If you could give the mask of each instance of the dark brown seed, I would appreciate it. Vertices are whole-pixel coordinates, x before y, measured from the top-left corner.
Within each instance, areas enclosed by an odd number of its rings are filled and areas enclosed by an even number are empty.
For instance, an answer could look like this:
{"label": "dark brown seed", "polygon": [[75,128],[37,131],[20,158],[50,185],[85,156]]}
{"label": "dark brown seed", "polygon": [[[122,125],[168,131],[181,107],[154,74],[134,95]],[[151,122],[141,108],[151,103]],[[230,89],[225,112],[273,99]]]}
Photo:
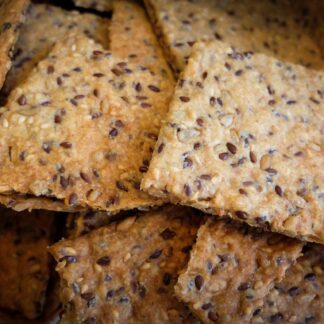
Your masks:
{"label": "dark brown seed", "polygon": [[165,146],[164,142],[163,144],[162,142],[159,146],[157,151],[159,152],[157,153],[161,153],[163,150]]}
{"label": "dark brown seed", "polygon": [[170,273],[164,273],[163,278],[163,284],[167,286],[171,283],[171,281],[172,277]]}
{"label": "dark brown seed", "polygon": [[255,309],[253,313],[253,317],[258,316],[256,315],[260,314],[261,310],[261,308],[258,308],[256,309]]}
{"label": "dark brown seed", "polygon": [[162,253],[162,250],[157,250],[153,252],[149,257],[149,259],[155,259],[160,257]]}
{"label": "dark brown seed", "polygon": [[227,149],[234,155],[235,153],[236,155],[237,150],[236,146],[233,144],[229,142],[226,144]]}
{"label": "dark brown seed", "polygon": [[211,180],[211,176],[207,174],[204,174],[200,176],[200,179],[207,180]]}
{"label": "dark brown seed", "polygon": [[148,167],[146,166],[141,166],[140,165],[139,170],[141,173],[146,173],[148,171]]}
{"label": "dark brown seed", "polygon": [[55,115],[54,117],[54,121],[56,124],[60,124],[62,121],[62,117],[59,115]]}
{"label": "dark brown seed", "polygon": [[136,82],[135,89],[138,93],[139,92],[143,89],[142,88],[141,83],[138,82],[137,84]]}
{"label": "dark brown seed", "polygon": [[239,191],[240,194],[243,195],[247,195],[247,193],[244,189],[240,188]]}
{"label": "dark brown seed", "polygon": [[19,159],[22,161],[26,160],[25,159],[25,151],[22,151],[19,155]]}
{"label": "dark brown seed", "polygon": [[168,228],[166,229],[162,232],[160,234],[164,240],[168,240],[173,238],[176,234],[177,233],[173,231]]}
{"label": "dark brown seed", "polygon": [[250,284],[246,282],[241,284],[240,284],[237,289],[240,291],[244,291],[250,288]]}
{"label": "dark brown seed", "polygon": [[106,299],[109,299],[113,297],[115,293],[115,291],[113,290],[109,290],[106,295]]}
{"label": "dark brown seed", "polygon": [[186,96],[180,96],[179,99],[183,102],[189,102],[190,100],[190,98]]}
{"label": "dark brown seed", "polygon": [[229,158],[229,154],[226,152],[221,153],[219,155],[219,159],[223,160],[224,161],[228,159]]}
{"label": "dark brown seed", "polygon": [[243,74],[243,70],[237,70],[235,73],[236,76],[241,76]]}
{"label": "dark brown seed", "polygon": [[118,130],[116,128],[112,128],[109,133],[109,136],[112,138],[116,137],[118,134]]}
{"label": "dark brown seed", "polygon": [[197,289],[197,290],[201,290],[202,287],[204,283],[204,280],[202,276],[201,275],[197,275],[195,278],[195,285]]}
{"label": "dark brown seed", "polygon": [[18,104],[22,106],[27,104],[27,99],[25,95],[21,95],[17,100]]}
{"label": "dark brown seed", "polygon": [[267,85],[267,88],[269,95],[273,95],[275,92],[273,88],[269,85],[268,87]]}
{"label": "dark brown seed", "polygon": [[86,173],[82,172],[80,172],[80,175],[81,179],[88,183],[91,183],[91,178]]}
{"label": "dark brown seed", "polygon": [[246,220],[248,218],[248,214],[246,212],[242,211],[236,211],[235,214],[239,219]]}
{"label": "dark brown seed", "polygon": [[94,297],[93,293],[89,292],[87,293],[85,293],[81,294],[81,298],[89,302],[93,297],[94,299]]}
{"label": "dark brown seed", "polygon": [[215,106],[216,102],[216,98],[214,97],[210,97],[210,104],[211,106]]}
{"label": "dark brown seed", "polygon": [[60,178],[60,184],[64,190],[65,189],[67,188],[69,183],[68,184],[68,179],[66,177],[62,176]]}
{"label": "dark brown seed", "polygon": [[57,83],[60,87],[63,83],[63,81],[61,77],[58,77],[57,79]]}
{"label": "dark brown seed", "polygon": [[216,312],[210,311],[208,313],[208,319],[213,322],[217,322],[219,318],[219,316]]}
{"label": "dark brown seed", "polygon": [[110,70],[112,71],[110,72],[112,72],[117,76],[118,76],[122,75],[122,71],[118,70],[120,69],[114,68]]}
{"label": "dark brown seed", "polygon": [[206,70],[204,73],[203,71],[202,78],[204,80],[207,78],[208,74],[208,73]]}
{"label": "dark brown seed", "polygon": [[73,193],[69,196],[69,200],[68,200],[70,205],[75,205],[77,202],[78,198],[77,194]]}
{"label": "dark brown seed", "polygon": [[126,187],[122,181],[116,181],[116,184],[117,188],[123,191],[128,192],[128,188]]}
{"label": "dark brown seed", "polygon": [[300,291],[299,287],[295,286],[293,287],[292,287],[288,290],[288,294],[293,297],[294,296],[298,295]]}
{"label": "dark brown seed", "polygon": [[204,120],[202,118],[198,118],[196,121],[198,125],[202,127],[204,124]]}
{"label": "dark brown seed", "polygon": [[195,143],[193,147],[194,147],[195,150],[198,150],[201,146],[201,144],[199,143]]}
{"label": "dark brown seed", "polygon": [[77,67],[72,70],[76,72],[80,72],[83,70],[79,67]]}
{"label": "dark brown seed", "polygon": [[227,70],[231,70],[231,65],[230,64],[226,62],[225,65],[225,66]]}
{"label": "dark brown seed", "polygon": [[193,164],[192,160],[190,158],[186,157],[183,162],[183,168],[190,168]]}
{"label": "dark brown seed", "polygon": [[280,186],[278,185],[276,185],[275,188],[275,192],[276,192],[278,196],[282,197],[283,196],[283,192]]}
{"label": "dark brown seed", "polygon": [[283,319],[283,315],[281,313],[277,313],[275,314],[270,316],[270,322],[277,322],[282,320]]}
{"label": "dark brown seed", "polygon": [[160,92],[160,89],[157,87],[153,85],[149,85],[148,87],[151,91],[156,92]]}
{"label": "dark brown seed", "polygon": [[76,263],[77,261],[77,257],[75,256],[64,256],[64,257],[59,260],[59,261],[63,261],[64,260],[68,263]]}
{"label": "dark brown seed", "polygon": [[273,100],[269,100],[268,103],[270,106],[274,106],[276,103],[276,101],[272,99]]}
{"label": "dark brown seed", "polygon": [[216,99],[219,105],[222,106],[223,106],[223,102],[221,98],[219,97]]}
{"label": "dark brown seed", "polygon": [[190,197],[192,195],[192,191],[190,186],[186,184],[184,185],[184,189],[186,196]]}
{"label": "dark brown seed", "polygon": [[202,305],[201,308],[201,309],[206,310],[211,308],[212,306],[212,304],[210,303],[206,303]]}
{"label": "dark brown seed", "polygon": [[47,73],[50,74],[54,73],[54,66],[53,65],[49,65],[47,68]]}
{"label": "dark brown seed", "polygon": [[304,278],[306,280],[311,281],[315,281],[316,279],[316,274],[314,273],[309,273],[305,275]]}
{"label": "dark brown seed", "polygon": [[51,151],[51,146],[49,144],[45,143],[42,145],[42,148],[48,155]]}
{"label": "dark brown seed", "polygon": [[99,78],[103,77],[106,75],[102,73],[94,73],[93,76]]}
{"label": "dark brown seed", "polygon": [[93,92],[94,96],[98,97],[99,95],[99,90],[98,89],[94,89]]}
{"label": "dark brown seed", "polygon": [[97,264],[102,266],[106,266],[110,264],[111,260],[109,256],[104,256],[100,258],[96,261]]}
{"label": "dark brown seed", "polygon": [[103,52],[98,50],[94,50],[93,53],[93,55],[97,56],[98,55],[102,55],[103,53]]}
{"label": "dark brown seed", "polygon": [[69,142],[62,142],[61,141],[60,146],[66,149],[70,149],[72,146],[73,145]]}
{"label": "dark brown seed", "polygon": [[139,294],[141,298],[144,298],[146,294],[146,288],[142,285],[140,285],[139,288]]}
{"label": "dark brown seed", "polygon": [[286,104],[291,105],[296,103],[296,101],[294,100],[290,100],[286,102],[288,103]]}
{"label": "dark brown seed", "polygon": [[257,162],[257,158],[254,152],[251,151],[250,154],[250,160],[252,163],[256,163]]}
{"label": "dark brown seed", "polygon": [[116,120],[115,123],[116,127],[121,128],[125,127],[124,126],[124,123],[120,120]]}
{"label": "dark brown seed", "polygon": [[141,105],[142,108],[148,108],[152,107],[152,105],[148,103],[142,102]]}

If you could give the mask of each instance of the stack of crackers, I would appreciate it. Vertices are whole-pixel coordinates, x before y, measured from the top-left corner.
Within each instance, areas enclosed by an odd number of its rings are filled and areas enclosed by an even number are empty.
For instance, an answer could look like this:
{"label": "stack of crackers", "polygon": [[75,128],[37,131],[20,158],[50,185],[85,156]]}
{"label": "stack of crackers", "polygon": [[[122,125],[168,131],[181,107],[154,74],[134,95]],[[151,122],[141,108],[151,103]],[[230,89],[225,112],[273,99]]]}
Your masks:
{"label": "stack of crackers", "polygon": [[66,3],[31,3],[27,0],[0,0],[0,244],[0,323],[324,323],[324,49],[322,39],[324,34],[323,1],[219,0],[146,0],[142,3],[134,0],[77,0],[66,9]]}

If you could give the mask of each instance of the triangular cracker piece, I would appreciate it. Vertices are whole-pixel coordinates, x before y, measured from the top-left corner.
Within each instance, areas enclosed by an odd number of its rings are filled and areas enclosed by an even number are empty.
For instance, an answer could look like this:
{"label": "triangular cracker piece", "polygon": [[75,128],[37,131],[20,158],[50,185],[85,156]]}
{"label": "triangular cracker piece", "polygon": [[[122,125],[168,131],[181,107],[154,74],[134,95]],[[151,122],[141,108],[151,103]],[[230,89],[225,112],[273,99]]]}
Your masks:
{"label": "triangular cracker piece", "polygon": [[304,11],[292,2],[284,2],[261,0],[257,1],[249,0],[243,0],[239,1],[187,0],[172,1],[168,0],[145,0],[146,7],[161,42],[175,71],[179,72],[183,70],[191,53],[193,44],[198,41],[215,40],[221,40],[246,51],[250,50],[273,55],[283,60],[317,68],[324,68],[324,59],[317,42],[313,37],[314,31],[312,27],[315,23],[315,18],[309,15],[309,11]]}
{"label": "triangular cracker piece", "polygon": [[241,52],[223,43],[215,41],[207,44],[198,44],[188,65],[178,84],[166,122],[161,130],[150,167],[141,186],[152,194],[169,197],[175,201],[202,209],[217,215],[229,211],[234,218],[245,221],[251,225],[264,227],[296,237],[311,241],[324,242],[324,163],[323,146],[324,72],[307,69],[298,65],[286,64],[274,58],[250,52]]}
{"label": "triangular cracker piece", "polygon": [[58,262],[57,269],[61,278],[61,299],[66,308],[62,318],[68,322],[133,323],[192,323],[197,321],[190,317],[190,313],[186,307],[175,298],[173,288],[178,276],[178,271],[182,270],[188,260],[188,255],[191,247],[194,242],[201,218],[189,209],[171,206],[157,211],[144,213],[127,218],[123,221],[99,229],[73,240],[62,241],[52,246],[50,251]]}
{"label": "triangular cracker piece", "polygon": [[54,213],[45,212],[17,213],[4,208],[0,208],[0,305],[1,309],[5,309],[18,312],[29,319],[34,319],[40,315],[43,309],[48,282],[50,274],[49,264],[50,260],[48,253],[47,248],[52,242],[54,219]]}
{"label": "triangular cracker piece", "polygon": [[233,221],[223,221],[210,217],[205,225],[199,229],[197,242],[192,251],[190,260],[187,268],[179,277],[175,290],[178,298],[189,305],[194,314],[204,323],[249,323],[255,310],[262,304],[264,297],[274,285],[275,282],[279,282],[284,276],[286,271],[295,261],[301,252],[302,244],[296,240],[278,234],[268,233],[254,229],[245,224],[237,223]]}
{"label": "triangular cracker piece", "polygon": [[11,58],[12,52],[14,45],[17,40],[20,28],[22,24],[25,20],[25,12],[28,6],[29,2],[28,0],[3,0],[0,4],[0,70],[0,90],[4,82],[6,75],[11,65]]}
{"label": "triangular cracker piece", "polygon": [[51,197],[64,200],[66,204],[84,206],[111,211],[155,205],[157,200],[140,191],[140,183],[142,176],[147,170],[153,149],[160,127],[161,119],[165,116],[173,87],[169,79],[153,73],[144,66],[132,65],[106,51],[99,45],[82,35],[73,35],[55,46],[48,58],[41,62],[26,81],[10,95],[6,108],[1,108],[0,131],[1,142],[0,149],[1,163],[0,192],[14,191],[20,193]]}
{"label": "triangular cracker piece", "polygon": [[272,322],[277,323],[324,323],[324,256],[324,247],[320,245],[312,245],[307,247],[307,251],[305,251],[303,256],[298,259],[296,264],[288,270],[284,279],[274,287],[266,297],[264,301],[264,306],[255,310],[251,323],[255,324]]}

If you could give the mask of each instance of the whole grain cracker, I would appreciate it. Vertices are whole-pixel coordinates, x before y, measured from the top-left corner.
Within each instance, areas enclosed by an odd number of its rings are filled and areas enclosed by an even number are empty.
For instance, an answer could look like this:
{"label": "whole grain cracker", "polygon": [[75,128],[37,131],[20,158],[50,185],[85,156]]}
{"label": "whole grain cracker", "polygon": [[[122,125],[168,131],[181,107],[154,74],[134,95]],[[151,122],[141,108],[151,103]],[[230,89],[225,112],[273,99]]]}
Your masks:
{"label": "whole grain cracker", "polygon": [[28,0],[2,0],[0,4],[0,66],[0,90],[4,82],[6,75],[10,68],[11,64],[11,57],[13,48],[18,37],[19,31],[25,19],[25,12],[28,6],[29,2]]}
{"label": "whole grain cracker", "polygon": [[73,1],[76,6],[86,8],[93,9],[104,12],[107,11],[111,11],[113,6],[113,0],[73,0]]}
{"label": "whole grain cracker", "polygon": [[139,190],[142,176],[147,170],[155,142],[173,90],[172,82],[166,78],[151,72],[143,65],[133,65],[106,51],[98,44],[81,34],[74,35],[57,44],[46,59],[39,63],[25,82],[11,93],[6,107],[1,109],[1,160],[0,191],[4,193],[13,190],[18,193],[58,198],[69,205],[87,207],[115,212],[119,210],[155,205],[163,203]]}
{"label": "whole grain cracker", "polygon": [[51,241],[53,233],[54,214],[42,211],[29,213],[17,213],[8,209],[0,208],[0,288],[0,308],[15,311],[20,313],[29,319],[34,319],[42,313],[50,273],[49,264],[50,260],[47,250],[48,245],[52,243]]}
{"label": "whole grain cracker", "polygon": [[179,277],[175,290],[177,297],[182,301],[188,304],[193,313],[204,323],[249,323],[256,308],[261,305],[264,297],[274,285],[275,282],[280,282],[285,275],[286,270],[292,265],[300,254],[302,245],[299,241],[277,234],[254,229],[245,224],[239,223],[229,220],[223,221],[210,216],[206,224],[201,227],[198,232],[197,242],[193,248],[188,266]]}
{"label": "whole grain cracker", "polygon": [[319,245],[312,245],[308,247],[303,256],[298,259],[296,264],[288,270],[284,279],[274,287],[266,297],[264,303],[264,307],[256,310],[251,323],[267,323],[271,322],[278,323],[324,323],[324,315],[323,311],[324,307],[324,252],[323,246]]}
{"label": "whole grain cracker", "polygon": [[63,317],[67,322],[79,322],[86,321],[108,323],[191,323],[197,321],[190,317],[190,313],[186,307],[175,298],[173,288],[180,270],[185,266],[191,246],[194,242],[201,218],[193,210],[170,206],[158,211],[144,213],[127,218],[123,221],[99,229],[73,240],[65,240],[54,245],[49,249],[59,264],[56,268],[61,278],[61,299],[66,308]]}
{"label": "whole grain cracker", "polygon": [[16,44],[12,66],[7,76],[1,95],[1,101],[4,103],[9,93],[23,81],[27,78],[31,71],[37,63],[44,59],[57,41],[61,40],[69,33],[76,31],[81,32],[93,39],[107,49],[109,44],[108,30],[109,26],[109,20],[90,14],[82,14],[76,11],[67,11],[55,6],[44,4],[31,4],[28,9],[26,22],[20,33],[18,40]]}
{"label": "whole grain cracker", "polygon": [[318,43],[312,37],[313,32],[308,26],[310,17],[305,15],[304,11],[300,10],[289,1],[282,1],[278,2],[265,0],[257,1],[246,0],[240,1],[233,0],[227,1],[199,0],[145,0],[146,7],[165,50],[168,55],[169,61],[177,73],[183,70],[191,53],[193,44],[198,41],[222,40],[234,46],[246,51],[250,50],[276,56],[282,60],[323,69],[324,65],[323,53],[319,50]]}
{"label": "whole grain cracker", "polygon": [[162,197],[166,196],[177,202],[196,207],[217,215],[229,211],[232,217],[253,225],[267,228],[309,241],[324,242],[324,223],[323,219],[324,203],[323,143],[324,73],[299,66],[285,63],[264,55],[251,52],[241,52],[223,43],[215,41],[207,44],[198,44],[188,65],[178,83],[166,122],[161,130],[149,170],[142,183],[142,187],[150,193]]}

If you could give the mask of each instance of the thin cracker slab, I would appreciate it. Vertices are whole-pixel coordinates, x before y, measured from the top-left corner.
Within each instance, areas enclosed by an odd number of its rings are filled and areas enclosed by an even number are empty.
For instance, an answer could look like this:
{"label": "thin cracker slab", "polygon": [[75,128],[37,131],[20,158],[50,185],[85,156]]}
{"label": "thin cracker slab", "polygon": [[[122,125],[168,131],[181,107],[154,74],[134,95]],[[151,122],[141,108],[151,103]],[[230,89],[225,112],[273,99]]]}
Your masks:
{"label": "thin cracker slab", "polygon": [[43,307],[50,273],[49,264],[50,260],[47,250],[53,234],[54,214],[46,212],[18,213],[1,207],[0,212],[0,286],[0,308],[18,312],[29,319],[33,319],[37,317],[41,314]]}
{"label": "thin cracker slab", "polygon": [[73,0],[76,6],[86,8],[93,9],[104,12],[107,11],[111,11],[113,6],[113,0]]}
{"label": "thin cracker slab", "polygon": [[170,63],[177,73],[181,72],[184,68],[191,53],[193,44],[198,41],[221,40],[244,50],[250,50],[276,56],[282,60],[322,69],[324,68],[324,60],[317,41],[313,39],[314,32],[311,27],[314,18],[290,2],[276,2],[264,0],[258,1],[245,0],[241,1],[185,0],[174,1],[166,0],[146,0],[145,4],[159,38],[168,56]]}
{"label": "thin cracker slab", "polygon": [[223,43],[215,41],[207,44],[198,44],[194,53],[178,84],[166,122],[161,131],[149,169],[142,184],[143,189],[155,195],[169,197],[176,202],[196,207],[217,215],[229,211],[234,218],[245,221],[251,225],[264,227],[296,237],[311,241],[324,242],[324,223],[323,219],[324,203],[323,143],[324,73],[295,65],[287,64],[267,56],[250,52],[240,52]]}
{"label": "thin cracker slab", "polygon": [[195,322],[187,308],[175,298],[173,288],[178,276],[178,271],[182,270],[188,260],[189,250],[194,242],[201,218],[190,209],[171,206],[158,211],[144,213],[127,218],[123,221],[101,228],[74,240],[61,241],[49,249],[58,262],[57,269],[61,278],[61,297],[63,304],[68,304],[63,319],[74,322],[91,321],[115,323],[190,323]]}
{"label": "thin cracker slab", "polygon": [[175,290],[177,297],[182,301],[188,304],[193,313],[204,323],[249,323],[255,311],[262,303],[264,297],[274,285],[275,282],[280,282],[285,275],[286,270],[292,265],[300,254],[302,245],[299,241],[278,234],[268,233],[254,229],[245,224],[227,220],[223,221],[210,217],[205,225],[200,228],[198,233],[197,242],[192,251],[189,263],[185,270],[179,277]]}
{"label": "thin cracker slab", "polygon": [[10,92],[28,77],[35,65],[46,57],[48,53],[56,42],[61,40],[69,33],[75,31],[82,32],[89,37],[93,39],[107,49],[109,44],[108,30],[109,26],[109,20],[90,14],[82,14],[76,11],[67,11],[55,6],[43,4],[32,4],[28,7],[26,22],[20,33],[19,37],[16,44],[12,66],[7,76],[1,95],[3,103]]}
{"label": "thin cracker slab", "polygon": [[305,251],[303,256],[298,259],[296,264],[288,270],[284,279],[274,287],[266,297],[264,301],[264,306],[256,310],[254,316],[250,322],[254,324],[271,322],[280,323],[324,323],[324,315],[323,311],[324,307],[324,250],[322,245],[312,245],[307,247],[307,251]]}
{"label": "thin cracker slab", "polygon": [[11,65],[11,58],[12,52],[14,45],[17,40],[20,28],[23,23],[25,19],[25,12],[28,6],[29,2],[28,0],[3,0],[0,4],[0,66],[0,90],[4,82],[6,75]]}
{"label": "thin cracker slab", "polygon": [[169,79],[153,73],[143,65],[132,65],[106,51],[99,45],[81,34],[77,36],[73,34],[64,41],[56,45],[47,58],[41,62],[26,81],[11,94],[6,108],[1,109],[1,140],[1,167],[3,176],[0,180],[1,192],[29,193],[38,196],[55,197],[70,205],[88,206],[109,211],[142,207],[163,203],[140,191],[140,183],[143,173],[147,170],[155,142],[173,90],[172,84]]}

